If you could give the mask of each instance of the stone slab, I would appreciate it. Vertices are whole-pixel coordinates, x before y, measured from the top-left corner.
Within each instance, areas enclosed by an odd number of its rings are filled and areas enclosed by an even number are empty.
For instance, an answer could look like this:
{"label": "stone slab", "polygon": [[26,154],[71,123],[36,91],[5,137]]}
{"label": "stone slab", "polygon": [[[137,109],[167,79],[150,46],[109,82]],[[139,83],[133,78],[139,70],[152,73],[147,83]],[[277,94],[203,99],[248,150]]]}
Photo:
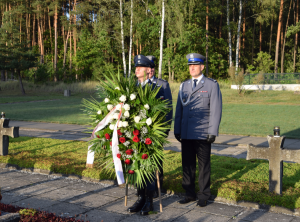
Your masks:
{"label": "stone slab", "polygon": [[227,222],[230,218],[224,216],[208,214],[209,213],[200,212],[196,210],[193,210],[189,211],[185,214],[184,214],[180,217],[172,221],[177,222],[187,222],[185,221],[192,222]]}
{"label": "stone slab", "polygon": [[269,212],[262,210],[260,210],[248,209],[244,211],[237,215],[236,219],[238,220],[242,220],[260,222],[268,222],[285,221],[290,221],[295,217],[291,216],[282,214],[278,214]]}
{"label": "stone slab", "polygon": [[83,181],[77,181],[77,182],[70,185],[69,186],[70,189],[78,190],[86,192],[95,191],[100,191],[100,192],[105,190],[106,189],[108,188],[100,184],[94,183]]}
{"label": "stone slab", "polygon": [[117,198],[108,196],[101,195],[96,193],[92,193],[91,192],[84,194],[74,198],[70,200],[68,200],[69,203],[74,204],[75,204],[87,207],[97,208],[102,206],[110,202],[117,200]]}
{"label": "stone slab", "polygon": [[80,219],[85,221],[94,222],[102,222],[100,221],[107,222],[105,221],[114,222],[123,221],[122,219],[130,218],[132,217],[127,217],[122,214],[113,213],[99,210],[100,209],[94,209],[85,213],[87,215],[86,217],[82,215],[81,217],[79,216],[78,215],[76,219],[80,220]]}
{"label": "stone slab", "polygon": [[125,217],[121,220],[119,221],[122,222],[142,222],[140,221],[145,222],[151,222],[155,220],[153,220],[147,216],[142,216],[138,214],[131,214],[133,215],[129,215]]}
{"label": "stone slab", "polygon": [[41,208],[41,210],[49,212],[54,213],[58,216],[67,217],[76,217],[79,215],[86,215],[84,214],[92,209],[81,206],[78,205],[61,202],[60,203],[50,206],[43,208]]}
{"label": "stone slab", "polygon": [[14,201],[14,206],[15,205],[26,208],[33,208],[39,210],[43,209],[47,209],[50,206],[55,205],[60,203],[59,201],[55,201],[51,200],[43,199],[36,197],[31,197],[15,202]]}
{"label": "stone slab", "polygon": [[136,199],[137,198],[128,198],[127,206],[125,208],[124,203],[124,198],[122,199],[118,199],[118,200],[107,204],[99,208],[101,210],[106,211],[113,212],[121,214],[132,214],[128,212],[127,213],[127,209],[133,205],[135,203]]}
{"label": "stone slab", "polygon": [[200,207],[195,207],[194,211],[195,210],[202,212],[219,215],[223,215],[228,217],[232,217],[237,215],[243,211],[244,211],[244,208],[242,207],[237,206],[229,205],[213,202],[208,202],[208,204],[207,206],[202,208]]}
{"label": "stone slab", "polygon": [[69,180],[62,177],[58,178],[54,178],[54,179],[43,182],[44,185],[52,187],[61,188],[73,185],[74,183],[78,183],[76,182],[78,181],[74,180],[69,179]]}
{"label": "stone slab", "polygon": [[13,192],[18,195],[29,196],[39,195],[45,193],[52,191],[58,188],[53,187],[50,187],[43,184],[34,184],[36,185],[32,185],[25,188],[19,189]]}
{"label": "stone slab", "polygon": [[2,193],[2,198],[1,203],[6,204],[13,204],[18,201],[23,200],[29,198],[26,196],[17,195],[14,193],[5,192],[7,193]]}
{"label": "stone slab", "polygon": [[70,199],[74,197],[85,193],[86,192],[76,190],[72,190],[68,188],[59,188],[52,191],[45,193],[42,194],[37,196],[38,197],[43,199],[43,198],[52,200],[63,201]]}
{"label": "stone slab", "polygon": [[5,192],[20,188],[25,187],[32,184],[30,181],[26,181],[22,180],[14,179],[14,177],[10,178],[2,179],[0,176],[0,186],[2,191]]}
{"label": "stone slab", "polygon": [[5,171],[0,173],[0,180],[3,178],[12,178],[23,177],[24,175],[24,173],[19,171],[13,170],[7,170]]}
{"label": "stone slab", "polygon": [[[165,221],[170,222],[175,220],[175,219],[180,217],[190,211],[189,209],[180,209],[168,207],[167,208],[163,208],[163,212],[160,212],[159,209],[154,206],[154,211],[158,212],[156,213],[158,214],[152,214],[148,216],[150,218],[156,221]],[[143,220],[141,217],[141,221]]]}
{"label": "stone slab", "polygon": [[25,173],[24,171],[23,176],[18,177],[18,179],[27,181],[34,182],[34,183],[37,182],[47,181],[47,180],[51,179],[48,175],[44,175],[35,173]]}
{"label": "stone slab", "polygon": [[[96,192],[102,195],[105,195],[119,198],[121,197],[125,197],[125,188],[123,188],[116,186],[110,186],[103,190],[101,190],[98,192]],[[133,195],[136,191],[133,189],[128,189],[128,195]]]}

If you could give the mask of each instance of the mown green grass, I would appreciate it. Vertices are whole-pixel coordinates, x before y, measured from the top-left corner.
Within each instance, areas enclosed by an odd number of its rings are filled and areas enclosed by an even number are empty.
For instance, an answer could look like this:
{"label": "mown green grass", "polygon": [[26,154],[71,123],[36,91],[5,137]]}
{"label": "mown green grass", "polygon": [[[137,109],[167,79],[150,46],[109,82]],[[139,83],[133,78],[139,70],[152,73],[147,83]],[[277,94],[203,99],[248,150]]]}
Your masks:
{"label": "mown green grass", "polygon": [[[281,127],[281,133],[290,138],[296,138],[300,139],[300,123],[299,119],[300,107],[300,96],[290,91],[248,91],[243,95],[238,95],[237,91],[229,89],[229,85],[222,82],[221,87],[223,98],[223,113],[220,128],[220,133],[225,134],[260,136],[265,136],[272,133],[272,130],[275,125]],[[91,93],[85,92],[85,88],[79,88],[85,85],[78,85],[78,91],[83,91],[72,93],[72,97],[64,97],[62,92],[59,94],[52,91],[49,93],[42,91],[29,91],[28,95],[22,96],[15,92],[10,95],[9,90],[4,92],[0,90],[0,112],[6,112],[6,117],[15,120],[35,121],[86,125],[90,123],[86,116],[82,113],[82,98],[96,97],[95,93]],[[170,83],[173,97],[174,116],[175,118],[175,111],[179,86],[179,83]],[[13,102],[36,101],[39,100],[56,100],[50,101],[23,103],[5,104],[2,103]],[[88,83],[94,86],[96,83]],[[171,127],[174,128],[174,120]]]}
{"label": "mown green grass", "polygon": [[[292,163],[284,163],[283,180],[283,195],[279,196],[268,192],[268,174],[269,172],[268,161],[262,160],[253,160],[249,161],[242,159],[211,155],[211,186],[212,194],[216,196],[238,201],[242,200],[256,202],[263,204],[282,206],[292,209],[296,208],[300,208],[300,164]],[[115,175],[102,174],[98,168],[86,169],[87,142],[58,140],[45,138],[39,138],[21,137],[10,140],[9,156],[0,156],[0,163],[7,163],[16,164],[21,167],[45,169],[56,173],[69,174],[73,174],[98,179],[115,179]],[[169,151],[165,151],[164,175],[164,188],[176,192],[185,193],[181,185],[182,177],[181,154],[177,152]],[[198,186],[196,180],[196,190]],[[98,162],[96,157],[95,162]]]}

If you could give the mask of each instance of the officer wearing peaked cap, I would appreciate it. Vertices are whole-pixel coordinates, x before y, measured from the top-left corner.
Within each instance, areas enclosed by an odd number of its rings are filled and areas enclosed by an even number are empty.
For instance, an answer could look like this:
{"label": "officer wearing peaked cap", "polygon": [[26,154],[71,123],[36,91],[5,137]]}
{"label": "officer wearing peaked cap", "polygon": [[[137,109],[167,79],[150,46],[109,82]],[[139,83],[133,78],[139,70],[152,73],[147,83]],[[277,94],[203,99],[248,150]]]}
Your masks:
{"label": "officer wearing peaked cap", "polygon": [[[133,212],[140,212],[141,215],[148,215],[149,211],[153,211],[153,195],[156,188],[156,178],[152,181],[146,179],[146,186],[142,188],[137,187],[137,191],[138,197],[137,201],[130,207],[126,211]],[[135,74],[138,80],[138,84],[142,84],[140,85],[144,86],[147,84],[151,84],[152,88],[153,89],[158,86],[154,83],[153,84],[149,78],[149,74],[151,73],[151,68],[155,67],[154,66],[153,64],[146,56],[142,55],[138,55],[134,57],[134,61],[136,69],[135,70]],[[159,91],[155,98],[161,98],[164,94],[163,95],[163,90],[161,87]]]}
{"label": "officer wearing peaked cap", "polygon": [[[182,83],[180,87],[176,108],[175,118],[174,133],[176,138],[182,145],[182,156],[183,178],[182,185],[186,192],[185,198],[179,201],[179,204],[184,204],[196,200],[196,196],[198,197],[198,201],[197,206],[202,207],[206,206],[208,200],[211,194],[210,191],[210,165],[211,143],[215,142],[215,137],[218,136],[219,126],[221,120],[222,110],[222,97],[219,86],[216,80],[205,77],[202,73],[204,66],[205,57],[202,54],[192,53],[186,56],[188,62],[190,74],[192,78]],[[198,160],[199,178],[198,176],[199,191],[196,195],[195,190],[196,156]]]}
{"label": "officer wearing peaked cap", "polygon": [[[168,121],[171,123],[173,116],[173,115],[172,96],[169,84],[167,81],[156,77],[155,74],[155,65],[156,57],[152,55],[147,55],[146,57],[152,62],[154,66],[151,70],[151,73],[149,74],[149,78],[153,83],[157,84],[158,87],[162,86],[164,94],[164,99],[168,100],[170,105],[171,111],[167,114],[166,119]],[[160,180],[160,185],[162,188],[163,184],[163,168],[160,168],[160,172],[159,176]],[[156,198],[158,195],[158,191],[156,191],[155,196]],[[166,133],[169,134],[169,131]]]}

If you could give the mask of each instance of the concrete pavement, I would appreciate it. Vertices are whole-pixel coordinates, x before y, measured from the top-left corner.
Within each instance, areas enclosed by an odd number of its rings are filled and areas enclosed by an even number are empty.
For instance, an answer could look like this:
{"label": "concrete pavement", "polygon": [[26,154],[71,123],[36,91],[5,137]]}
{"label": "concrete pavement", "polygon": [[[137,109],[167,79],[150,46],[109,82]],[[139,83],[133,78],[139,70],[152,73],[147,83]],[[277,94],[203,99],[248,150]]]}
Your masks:
{"label": "concrete pavement", "polygon": [[[300,218],[292,215],[274,213],[266,210],[220,203],[216,201],[209,201],[209,205],[203,208],[196,207],[196,201],[185,205],[179,205],[177,202],[181,197],[164,195],[162,199],[163,209],[163,213],[159,212],[159,202],[158,198],[154,200],[154,209],[155,213],[148,216],[140,216],[138,213],[134,214],[128,213],[124,204],[124,199],[125,189],[114,185],[110,185],[60,177],[18,171],[0,168],[0,186],[2,189],[2,203],[15,205],[21,207],[34,208],[39,210],[51,212],[64,217],[74,217],[92,222],[111,222],[116,221],[120,222],[149,221],[172,221],[176,222],[197,221],[206,222],[210,221],[221,222],[232,222],[236,221],[245,222],[251,221],[262,222],[300,222]],[[128,206],[132,205],[136,199],[133,189],[129,189]]]}

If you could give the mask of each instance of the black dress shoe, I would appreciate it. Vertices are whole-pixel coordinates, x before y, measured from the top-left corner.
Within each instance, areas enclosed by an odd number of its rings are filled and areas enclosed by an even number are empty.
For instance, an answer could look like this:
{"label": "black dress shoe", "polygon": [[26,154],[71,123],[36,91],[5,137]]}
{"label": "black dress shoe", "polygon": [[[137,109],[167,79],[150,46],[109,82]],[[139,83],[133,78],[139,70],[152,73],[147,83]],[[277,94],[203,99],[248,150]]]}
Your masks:
{"label": "black dress shoe", "polygon": [[188,203],[196,200],[196,198],[186,197],[185,198],[177,202],[180,204],[187,204]]}
{"label": "black dress shoe", "polygon": [[203,207],[207,206],[207,201],[205,200],[198,200],[197,205],[195,205],[199,207]]}

